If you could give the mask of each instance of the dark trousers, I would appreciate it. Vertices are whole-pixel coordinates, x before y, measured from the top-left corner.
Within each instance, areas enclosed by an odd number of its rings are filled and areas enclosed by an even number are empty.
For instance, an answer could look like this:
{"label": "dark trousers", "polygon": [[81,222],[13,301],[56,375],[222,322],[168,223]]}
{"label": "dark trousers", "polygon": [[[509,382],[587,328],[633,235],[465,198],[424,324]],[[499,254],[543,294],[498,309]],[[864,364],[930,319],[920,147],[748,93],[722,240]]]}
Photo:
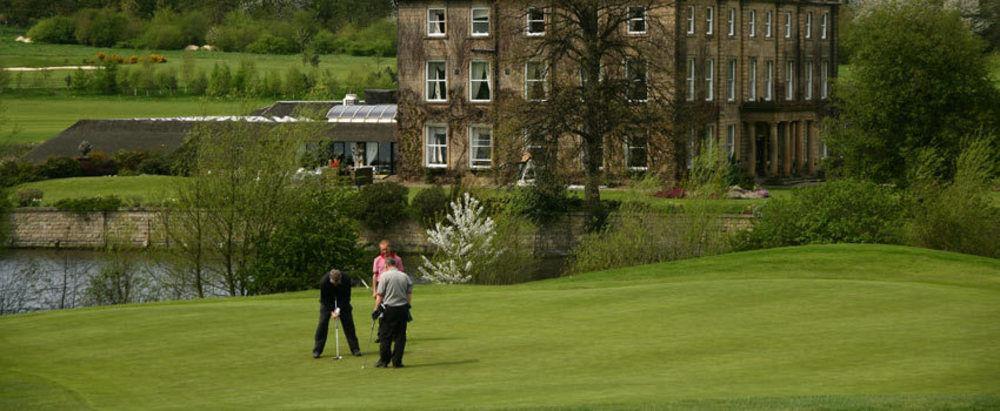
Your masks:
{"label": "dark trousers", "polygon": [[[327,307],[320,306],[320,312],[319,322],[315,335],[315,344],[313,352],[319,354],[323,353],[326,342],[333,310]],[[347,309],[341,308],[340,321],[349,347],[351,351],[358,350],[359,346],[352,315],[352,310],[349,306]]]}
{"label": "dark trousers", "polygon": [[387,307],[379,324],[380,354],[380,362],[386,364],[401,365],[405,347],[406,339],[407,319],[410,310],[404,306],[399,307]]}

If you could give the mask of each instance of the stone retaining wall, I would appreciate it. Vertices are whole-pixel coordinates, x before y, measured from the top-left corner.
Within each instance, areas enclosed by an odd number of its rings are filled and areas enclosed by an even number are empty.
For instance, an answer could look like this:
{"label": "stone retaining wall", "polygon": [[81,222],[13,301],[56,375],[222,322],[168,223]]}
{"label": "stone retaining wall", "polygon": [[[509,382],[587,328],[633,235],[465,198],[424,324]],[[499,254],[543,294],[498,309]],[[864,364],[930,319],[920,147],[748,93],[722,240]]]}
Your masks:
{"label": "stone retaining wall", "polygon": [[[21,208],[11,213],[11,247],[16,248],[55,248],[90,249],[106,247],[111,241],[124,243],[135,248],[167,245],[160,211],[150,210],[128,210],[108,212],[91,212],[81,213],[42,208]],[[546,255],[567,255],[585,232],[585,214],[574,212],[524,240],[533,242],[538,250],[543,250]],[[359,241],[369,247],[374,247],[381,238],[391,239],[398,251],[408,253],[433,253],[433,248],[426,240],[426,230],[414,221],[406,221],[397,225],[391,233],[381,234],[362,229]],[[725,215],[727,229],[741,229],[749,226],[751,217],[739,215]]]}

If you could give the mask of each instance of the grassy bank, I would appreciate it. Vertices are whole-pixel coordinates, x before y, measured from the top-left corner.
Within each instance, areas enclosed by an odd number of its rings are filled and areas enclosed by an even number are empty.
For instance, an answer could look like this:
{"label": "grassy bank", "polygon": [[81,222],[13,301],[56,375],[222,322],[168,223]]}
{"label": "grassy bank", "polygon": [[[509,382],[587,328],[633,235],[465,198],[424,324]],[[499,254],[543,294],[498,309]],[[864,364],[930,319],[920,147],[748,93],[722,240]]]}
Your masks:
{"label": "grassy bank", "polygon": [[[509,287],[463,286],[417,286],[405,370],[362,369],[362,358],[312,360],[309,355],[317,308],[315,291],[252,298],[220,299],[64,311],[0,317],[0,408],[168,408],[583,408],[913,408],[990,408],[1000,406],[1000,353],[995,348],[1000,332],[1000,264],[995,260],[905,247],[841,245],[768,250],[616,270]],[[369,299],[355,299],[360,338],[367,338]],[[394,402],[375,394],[374,387],[392,387]],[[372,344],[362,345],[371,360]]]}
{"label": "grassy bank", "polygon": [[17,190],[30,189],[37,189],[43,191],[42,205],[49,206],[62,199],[115,195],[131,203],[150,204],[159,204],[174,196],[177,185],[183,182],[183,177],[157,176],[113,176],[111,177],[87,177],[47,180],[19,185]]}

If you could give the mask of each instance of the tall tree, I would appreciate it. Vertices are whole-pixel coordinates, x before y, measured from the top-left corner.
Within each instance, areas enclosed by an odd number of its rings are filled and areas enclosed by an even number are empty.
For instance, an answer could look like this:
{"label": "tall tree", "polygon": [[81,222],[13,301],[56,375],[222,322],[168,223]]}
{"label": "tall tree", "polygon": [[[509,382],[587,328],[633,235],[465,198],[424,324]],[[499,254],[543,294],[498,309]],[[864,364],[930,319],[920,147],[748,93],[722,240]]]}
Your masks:
{"label": "tall tree", "polygon": [[585,201],[592,210],[597,210],[606,149],[641,140],[648,143],[651,152],[669,152],[672,148],[674,121],[680,108],[675,100],[674,29],[670,17],[673,5],[657,0],[550,0],[541,8],[535,8],[531,1],[522,1],[524,14],[509,17],[505,27],[512,27],[518,32],[507,34],[522,41],[512,51],[517,66],[527,70],[526,78],[537,80],[529,83],[523,96],[513,96],[506,111],[512,114],[504,120],[516,124],[513,128],[528,135],[528,147],[542,147],[532,153],[534,163],[542,175],[555,173],[554,169],[560,140],[568,139],[581,150],[585,177]]}

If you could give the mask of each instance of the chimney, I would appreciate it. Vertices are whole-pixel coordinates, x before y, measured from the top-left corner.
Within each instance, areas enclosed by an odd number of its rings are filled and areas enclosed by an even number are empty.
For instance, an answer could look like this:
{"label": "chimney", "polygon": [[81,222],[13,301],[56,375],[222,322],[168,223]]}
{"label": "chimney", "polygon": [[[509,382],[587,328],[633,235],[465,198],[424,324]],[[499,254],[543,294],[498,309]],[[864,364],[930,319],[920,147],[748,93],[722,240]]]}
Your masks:
{"label": "chimney", "polygon": [[346,94],[343,100],[343,105],[346,106],[352,106],[357,104],[358,100],[358,98],[356,94]]}

